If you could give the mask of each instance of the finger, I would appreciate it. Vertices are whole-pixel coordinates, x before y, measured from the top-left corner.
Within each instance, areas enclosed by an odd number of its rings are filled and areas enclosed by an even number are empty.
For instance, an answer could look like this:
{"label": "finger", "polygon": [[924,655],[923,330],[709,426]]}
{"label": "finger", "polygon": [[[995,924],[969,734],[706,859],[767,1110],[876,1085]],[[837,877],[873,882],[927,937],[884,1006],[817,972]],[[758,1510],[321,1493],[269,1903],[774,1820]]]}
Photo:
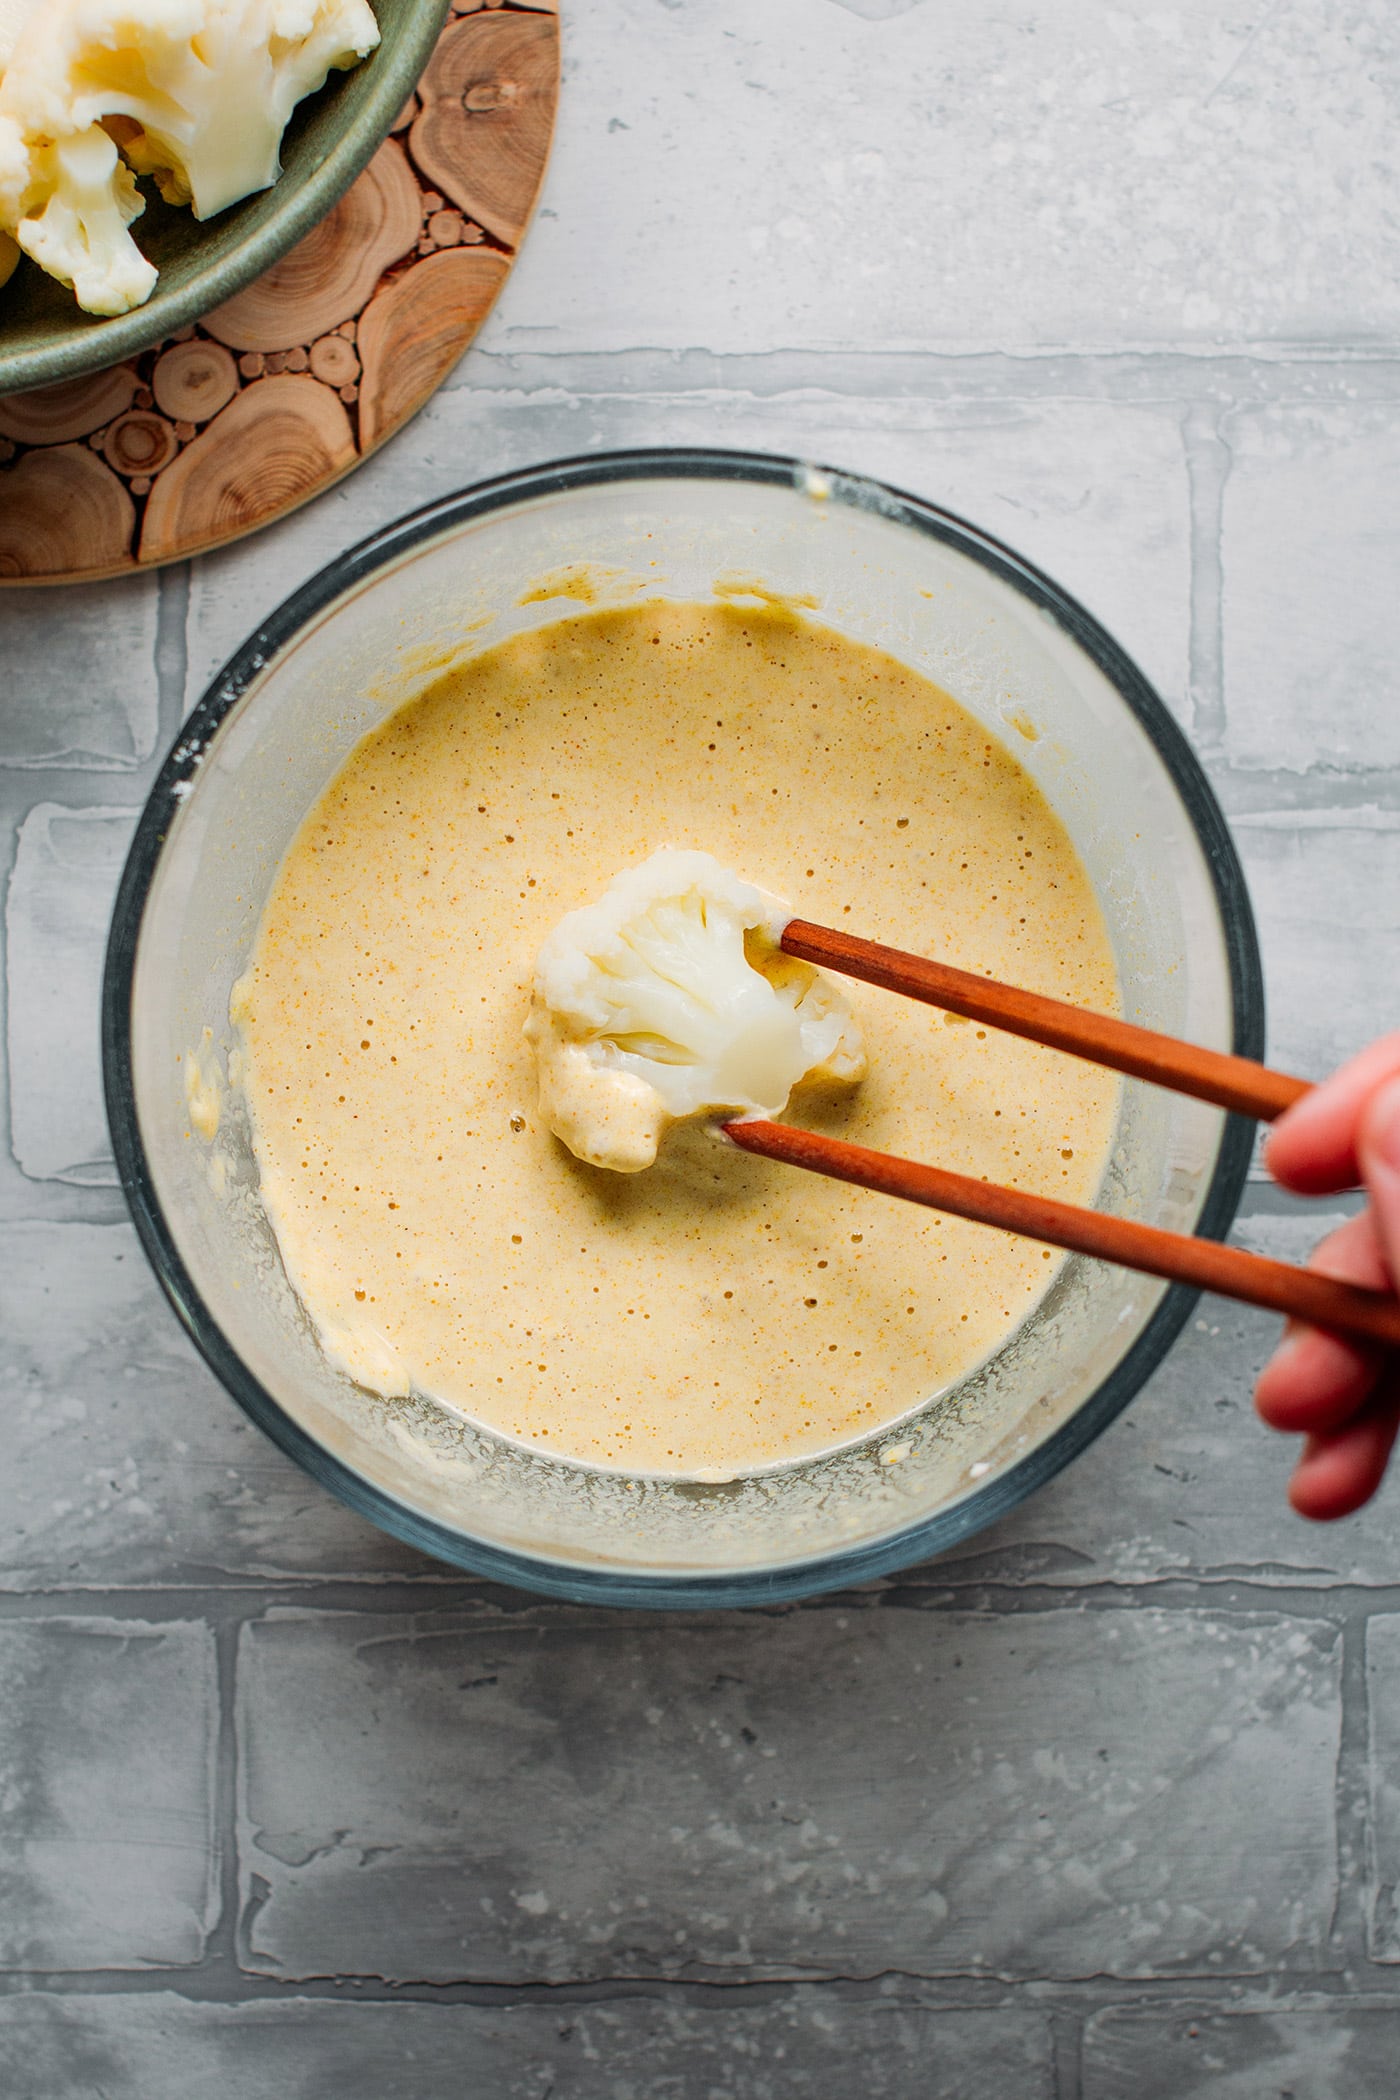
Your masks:
{"label": "finger", "polygon": [[1357,1142],[1358,1158],[1368,1191],[1370,1214],[1374,1217],[1376,1234],[1392,1287],[1400,1287],[1400,1076],[1380,1086],[1367,1102],[1361,1114]]}
{"label": "finger", "polygon": [[1275,1124],[1267,1141],[1263,1155],[1270,1172],[1284,1185],[1304,1194],[1322,1194],[1358,1185],[1363,1175],[1357,1153],[1358,1126],[1363,1107],[1378,1086],[1400,1073],[1400,1031],[1376,1041],[1307,1094]]}
{"label": "finger", "polygon": [[1266,1424],[1277,1431],[1294,1434],[1330,1433],[1352,1419],[1369,1397],[1381,1372],[1381,1356],[1317,1330],[1302,1327],[1287,1337],[1259,1375],[1255,1389],[1255,1409]]}
{"label": "finger", "polygon": [[[1296,1321],[1289,1321],[1281,1344],[1260,1373],[1255,1390],[1256,1407],[1262,1419],[1274,1429],[1290,1433],[1326,1432],[1343,1426],[1368,1399],[1384,1363],[1384,1351]],[[1385,1269],[1371,1214],[1365,1211],[1339,1228],[1315,1249],[1308,1266],[1329,1275],[1375,1288],[1386,1288]]]}
{"label": "finger", "polygon": [[1369,1500],[1382,1480],[1400,1421],[1400,1393],[1391,1377],[1352,1421],[1339,1430],[1309,1438],[1290,1483],[1289,1499],[1296,1512],[1315,1521],[1330,1521],[1349,1515]]}

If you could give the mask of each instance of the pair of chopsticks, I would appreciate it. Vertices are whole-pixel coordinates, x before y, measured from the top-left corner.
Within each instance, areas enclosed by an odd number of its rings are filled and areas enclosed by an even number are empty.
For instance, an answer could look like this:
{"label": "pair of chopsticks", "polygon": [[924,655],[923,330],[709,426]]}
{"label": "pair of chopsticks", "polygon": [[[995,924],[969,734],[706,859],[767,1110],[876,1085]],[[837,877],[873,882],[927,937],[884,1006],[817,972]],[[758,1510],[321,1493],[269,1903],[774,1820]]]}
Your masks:
{"label": "pair of chopsticks", "polygon": [[[766,1120],[726,1123],[726,1135],[744,1150],[1081,1253],[1258,1306],[1356,1337],[1400,1347],[1400,1299],[1237,1249],[998,1185]],[[794,918],[782,934],[781,947],[793,956],[1259,1120],[1271,1121],[1309,1091],[1309,1083],[1243,1058],[1183,1043],[1171,1037],[848,934]]]}

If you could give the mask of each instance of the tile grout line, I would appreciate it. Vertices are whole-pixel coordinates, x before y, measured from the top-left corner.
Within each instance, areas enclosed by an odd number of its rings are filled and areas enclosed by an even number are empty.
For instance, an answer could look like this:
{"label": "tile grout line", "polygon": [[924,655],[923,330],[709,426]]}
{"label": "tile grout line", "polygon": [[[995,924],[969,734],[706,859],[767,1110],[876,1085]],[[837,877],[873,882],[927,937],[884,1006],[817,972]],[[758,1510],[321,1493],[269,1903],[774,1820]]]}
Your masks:
{"label": "tile grout line", "polygon": [[1329,1937],[1348,1975],[1361,1975],[1370,1968],[1365,1896],[1366,1884],[1369,1698],[1366,1680],[1366,1613],[1349,1614],[1341,1628],[1341,1650],[1339,1736],[1335,1783],[1335,1809],[1337,1890]]}
{"label": "tile grout line", "polygon": [[1340,1628],[1400,1612],[1400,1585],[1270,1582],[1266,1576],[1169,1574],[1130,1581],[1099,1577],[1061,1584],[993,1576],[940,1576],[936,1563],[892,1577],[880,1588],[828,1592],[787,1604],[670,1612],[569,1603],[522,1590],[508,1591],[445,1573],[368,1579],[345,1576],[255,1576],[218,1584],[95,1584],[0,1591],[0,1623],[85,1618],[140,1619],[153,1625],[200,1617],[216,1633],[255,1624],[272,1611],[341,1619],[402,1619],[417,1640],[486,1627],[500,1634],[563,1622],[629,1635],[672,1627],[698,1633],[719,1624],[761,1624],[798,1615],[869,1613],[894,1610],[985,1619],[1026,1618],[1066,1611],[1098,1616],[1147,1611],[1194,1614],[1222,1619],[1306,1619]]}
{"label": "tile grout line", "polygon": [[1361,1625],[1355,1645],[1358,1651],[1356,1663],[1364,1723],[1358,1729],[1358,1753],[1363,1775],[1357,1861],[1365,1892],[1361,1906],[1360,1927],[1368,1971],[1394,1975],[1395,1953],[1374,1951],[1386,1935],[1382,1912],[1390,1910],[1394,1892],[1385,1885],[1384,1845],[1378,1830],[1372,1791],[1376,1748],[1372,1706],[1368,1623]]}
{"label": "tile grout line", "polygon": [[1219,410],[1205,401],[1191,402],[1183,416],[1182,431],[1190,494],[1191,552],[1189,668],[1192,742],[1206,761],[1223,753],[1226,730],[1223,627],[1223,507],[1231,457],[1221,435]]}
{"label": "tile grout line", "polygon": [[237,1974],[238,1968],[237,1945],[239,1921],[239,1865],[237,1836],[238,1748],[236,1700],[237,1696],[238,1650],[242,1634],[242,1621],[227,1621],[212,1627],[216,1655],[218,1720],[212,1811],[217,1898],[216,1922],[206,1938],[202,1968]]}
{"label": "tile grout line", "polygon": [[157,622],[153,661],[158,700],[158,757],[174,738],[186,714],[188,667],[188,620],[191,596],[191,564],[183,561],[161,569],[158,579]]}
{"label": "tile grout line", "polygon": [[[1193,1970],[1117,1976],[1102,1970],[1083,1976],[880,1968],[860,1975],[792,1969],[753,1976],[626,1974],[556,1980],[397,1979],[372,1971],[273,1976],[264,1969],[239,1968],[232,1978],[222,1966],[207,1960],[198,1964],[124,1969],[0,1970],[0,2000],[38,1994],[137,1998],[171,1993],[194,2005],[279,2005],[302,1999],[318,2003],[503,2008],[520,2005],[589,2006],[642,1998],[722,2010],[817,1992],[846,2003],[886,2004],[906,1988],[916,2005],[937,2012],[996,2012],[1038,2005],[1050,2026],[1054,2065],[1071,2082],[1055,2100],[1077,2100],[1084,2025],[1097,2014],[1157,2005],[1192,2014],[1278,2010],[1278,1975],[1266,1969],[1224,1973]],[[1330,1969],[1288,1971],[1288,1994],[1305,2012],[1343,2006],[1394,2011],[1395,1991],[1387,1975],[1365,1988]]]}
{"label": "tile grout line", "polygon": [[1099,2003],[1091,2003],[1082,2010],[1052,2010],[1049,2015],[1051,2035],[1052,2075],[1056,2100],[1082,2100],[1084,2030],[1086,2017],[1103,2008]]}
{"label": "tile grout line", "polygon": [[1400,387],[1400,345],[1328,356],[1314,346],[1299,345],[1273,356],[1247,350],[1137,352],[1106,349],[1058,349],[1022,356],[990,346],[966,349],[908,348],[854,353],[807,347],[770,351],[619,349],[576,353],[536,348],[474,350],[474,378],[447,383],[442,392],[528,394],[537,388],[559,391],[561,369],[571,381],[561,390],[574,400],[629,400],[717,396],[758,401],[815,391],[831,397],[924,406],[970,397],[1013,400],[1054,397],[1164,404],[1189,399],[1355,403],[1361,397],[1394,399]]}
{"label": "tile grout line", "polygon": [[11,903],[23,815],[15,815],[10,822],[0,822],[6,837],[6,853],[0,899],[0,1097],[0,1114],[3,1118],[3,1142],[0,1151],[6,1169],[23,1183],[24,1177],[16,1152],[13,1124],[13,1062],[10,1032],[10,1007],[9,936]]}

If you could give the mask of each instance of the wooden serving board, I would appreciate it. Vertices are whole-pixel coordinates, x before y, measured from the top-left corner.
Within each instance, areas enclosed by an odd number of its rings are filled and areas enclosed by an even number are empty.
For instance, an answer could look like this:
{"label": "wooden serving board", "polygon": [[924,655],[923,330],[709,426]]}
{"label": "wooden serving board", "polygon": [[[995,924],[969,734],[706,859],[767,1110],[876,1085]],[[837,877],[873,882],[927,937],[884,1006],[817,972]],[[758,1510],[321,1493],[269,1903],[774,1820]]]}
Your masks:
{"label": "wooden serving board", "polygon": [[321,224],[260,279],[200,321],[140,355],[86,378],[0,399],[0,582],[32,584],[89,580],[167,563],[219,546],[278,519],[346,474],[420,408],[470,344],[509,272],[541,184],[552,135],[559,80],[558,22],[553,0],[457,0],[417,90],[369,166]]}

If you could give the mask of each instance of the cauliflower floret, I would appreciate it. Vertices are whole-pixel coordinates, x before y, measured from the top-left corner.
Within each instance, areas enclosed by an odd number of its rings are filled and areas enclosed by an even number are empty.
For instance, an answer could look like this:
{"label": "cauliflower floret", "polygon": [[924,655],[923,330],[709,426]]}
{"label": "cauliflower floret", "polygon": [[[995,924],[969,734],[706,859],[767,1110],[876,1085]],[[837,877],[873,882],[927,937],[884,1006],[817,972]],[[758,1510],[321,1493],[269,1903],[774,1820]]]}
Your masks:
{"label": "cauliflower floret", "polygon": [[810,966],[785,955],[778,944],[791,913],[780,901],[745,883],[704,852],[665,850],[616,878],[599,902],[567,914],[547,937],[537,957],[533,1002],[524,1032],[536,1055],[541,1109],[551,1129],[577,1157],[597,1166],[633,1173],[653,1164],[664,1132],[678,1122],[705,1116],[777,1115],[801,1082],[854,1083],[864,1076],[866,1058],[845,997]]}
{"label": "cauliflower floret", "polygon": [[138,128],[139,140],[127,133],[126,151],[142,173],[158,169],[166,175],[162,193],[192,204],[196,217],[205,218],[278,179],[280,141],[297,102],[323,85],[330,69],[352,66],[380,41],[368,0],[67,0],[47,17],[42,39],[32,31],[22,38],[8,77],[49,123],[62,113],[75,126],[124,117]]}
{"label": "cauliflower floret", "polygon": [[0,0],[0,74],[4,70],[16,42],[27,21],[45,4],[45,0]]}
{"label": "cauliflower floret", "polygon": [[18,244],[49,274],[72,286],[79,306],[95,314],[120,314],[146,301],[158,274],[132,242],[126,228],[145,208],[133,175],[121,161],[112,141],[100,127],[40,146],[30,145],[19,161],[7,136],[10,128],[0,112],[0,217],[13,227]]}
{"label": "cauliflower floret", "polygon": [[[0,86],[0,117],[18,134],[26,165],[14,168],[13,138],[0,152],[0,224],[50,273],[73,284],[80,306],[107,314],[125,311],[147,298],[156,278],[125,229],[143,207],[130,170],[153,174],[167,201],[189,203],[203,219],[278,179],[280,141],[295,104],[322,85],[331,69],[353,65],[380,41],[369,0],[47,0],[20,23]],[[0,0],[13,14],[26,0]]]}

